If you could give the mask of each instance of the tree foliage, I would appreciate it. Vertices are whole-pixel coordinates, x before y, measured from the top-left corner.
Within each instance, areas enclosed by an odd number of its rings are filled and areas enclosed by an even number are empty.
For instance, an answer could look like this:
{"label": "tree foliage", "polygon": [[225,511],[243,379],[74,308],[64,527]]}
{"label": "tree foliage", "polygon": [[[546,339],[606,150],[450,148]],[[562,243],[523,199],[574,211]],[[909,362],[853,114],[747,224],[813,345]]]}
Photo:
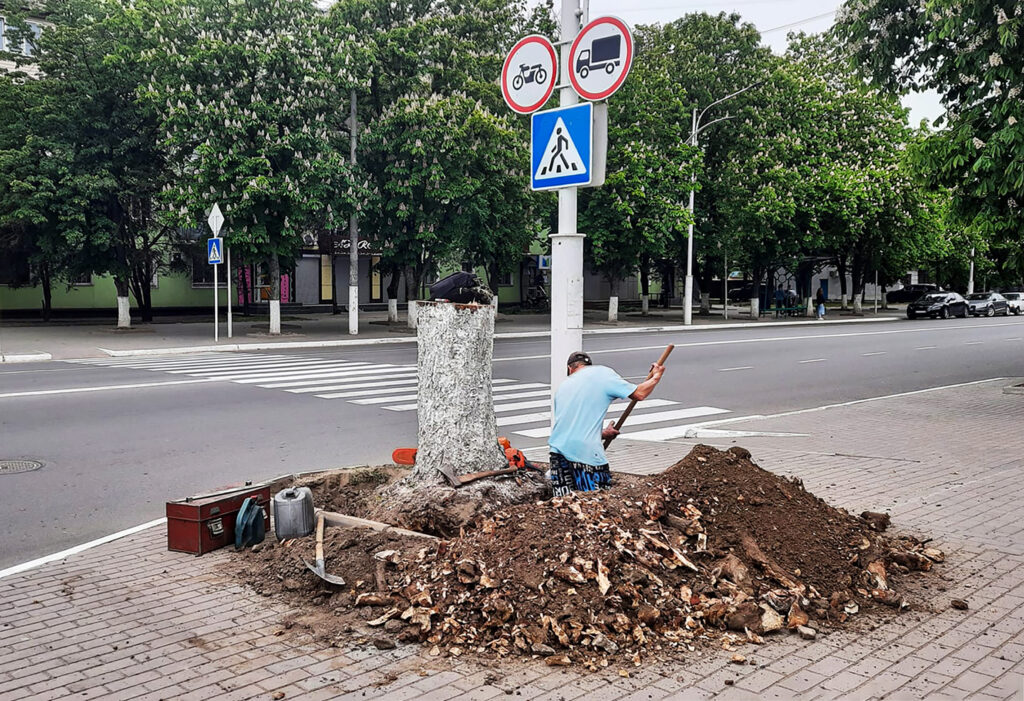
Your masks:
{"label": "tree foliage", "polygon": [[945,128],[929,136],[913,153],[918,172],[933,186],[947,188],[953,199],[953,213],[968,229],[998,245],[1019,249],[1024,239],[1024,221],[1020,208],[1024,200],[1024,128],[1019,122],[1024,76],[1024,11],[1021,4],[999,0],[930,0],[916,4],[902,0],[849,0],[837,20],[835,34],[846,43],[853,63],[879,84],[903,91],[929,88],[937,91],[947,111],[938,123]]}

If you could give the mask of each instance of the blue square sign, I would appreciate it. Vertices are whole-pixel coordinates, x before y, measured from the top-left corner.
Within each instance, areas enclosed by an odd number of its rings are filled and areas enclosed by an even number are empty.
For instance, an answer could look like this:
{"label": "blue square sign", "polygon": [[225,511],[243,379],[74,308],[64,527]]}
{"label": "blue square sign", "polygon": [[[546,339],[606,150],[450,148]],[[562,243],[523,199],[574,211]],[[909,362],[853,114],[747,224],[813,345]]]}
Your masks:
{"label": "blue square sign", "polygon": [[547,190],[577,186],[585,186],[591,183],[593,174],[592,164],[593,144],[593,106],[591,102],[535,113],[531,117],[531,190]]}
{"label": "blue square sign", "polygon": [[208,263],[212,265],[221,264],[223,261],[223,238],[216,237],[208,239]]}

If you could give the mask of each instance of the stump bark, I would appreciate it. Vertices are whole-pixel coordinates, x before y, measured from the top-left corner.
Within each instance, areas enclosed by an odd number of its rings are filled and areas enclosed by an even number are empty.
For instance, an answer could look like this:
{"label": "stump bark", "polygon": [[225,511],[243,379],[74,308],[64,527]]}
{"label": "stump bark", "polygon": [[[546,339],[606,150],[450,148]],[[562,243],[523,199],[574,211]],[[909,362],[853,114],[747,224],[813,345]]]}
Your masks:
{"label": "stump bark", "polygon": [[489,305],[419,302],[417,311],[418,341],[418,439],[416,464],[411,476],[413,480],[436,484],[444,481],[441,470],[460,475],[506,467],[507,463],[503,452],[497,444],[497,432],[492,395],[492,364],[495,309]]}

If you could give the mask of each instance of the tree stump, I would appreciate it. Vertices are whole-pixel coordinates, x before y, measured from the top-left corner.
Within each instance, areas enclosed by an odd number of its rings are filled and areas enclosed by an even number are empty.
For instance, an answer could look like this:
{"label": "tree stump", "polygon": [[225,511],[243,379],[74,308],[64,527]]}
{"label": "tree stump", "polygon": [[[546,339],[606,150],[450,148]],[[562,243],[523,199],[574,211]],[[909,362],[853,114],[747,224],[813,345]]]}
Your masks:
{"label": "tree stump", "polygon": [[491,305],[420,302],[417,311],[418,341],[418,441],[416,463],[412,476],[414,480],[435,483],[443,480],[441,470],[456,475],[499,469],[508,466],[504,454],[497,444],[497,430],[492,397],[492,364],[495,311]]}

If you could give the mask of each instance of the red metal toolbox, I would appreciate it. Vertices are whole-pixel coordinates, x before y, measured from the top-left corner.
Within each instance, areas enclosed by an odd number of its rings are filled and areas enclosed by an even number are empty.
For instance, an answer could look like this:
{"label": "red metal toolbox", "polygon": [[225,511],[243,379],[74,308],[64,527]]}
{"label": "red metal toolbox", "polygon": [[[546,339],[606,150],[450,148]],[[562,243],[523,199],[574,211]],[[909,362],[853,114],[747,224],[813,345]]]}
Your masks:
{"label": "red metal toolbox", "polygon": [[198,556],[235,542],[235,521],[242,504],[247,497],[255,497],[263,510],[269,527],[270,484],[228,488],[212,494],[191,497],[166,503],[168,550],[194,554]]}

